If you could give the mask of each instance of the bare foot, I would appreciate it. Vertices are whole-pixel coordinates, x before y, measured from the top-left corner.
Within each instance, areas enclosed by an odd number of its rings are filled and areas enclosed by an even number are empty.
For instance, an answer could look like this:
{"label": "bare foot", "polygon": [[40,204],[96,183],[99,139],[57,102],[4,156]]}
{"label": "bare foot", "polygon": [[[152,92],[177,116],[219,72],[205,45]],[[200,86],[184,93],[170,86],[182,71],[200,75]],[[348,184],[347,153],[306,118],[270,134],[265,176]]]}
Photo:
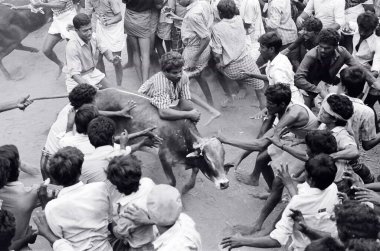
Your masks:
{"label": "bare foot", "polygon": [[216,119],[220,117],[221,115],[221,113],[220,112],[216,112],[212,114],[210,118],[204,125],[205,126],[207,126],[208,125]]}
{"label": "bare foot", "polygon": [[255,226],[239,225],[235,225],[233,228],[234,231],[240,233],[242,235],[252,235],[252,234],[261,230],[261,226],[253,225]]}
{"label": "bare foot", "polygon": [[270,193],[266,192],[253,192],[249,193],[252,197],[262,200],[266,200],[269,197]]}
{"label": "bare foot", "polygon": [[245,88],[241,88],[238,93],[237,96],[237,97],[239,100],[244,99],[246,98],[247,94],[247,90]]}
{"label": "bare foot", "polygon": [[259,180],[254,179],[251,175],[244,175],[240,173],[236,172],[235,173],[236,179],[240,182],[247,185],[254,186],[258,186],[259,184]]}
{"label": "bare foot", "polygon": [[224,108],[230,107],[233,106],[233,98],[229,97],[228,97],[221,103],[221,107]]}
{"label": "bare foot", "polygon": [[133,63],[134,62],[128,61],[124,66],[123,64],[123,69],[132,68],[134,66]]}
{"label": "bare foot", "polygon": [[29,52],[33,53],[37,53],[40,51],[36,48],[30,47],[29,50]]}

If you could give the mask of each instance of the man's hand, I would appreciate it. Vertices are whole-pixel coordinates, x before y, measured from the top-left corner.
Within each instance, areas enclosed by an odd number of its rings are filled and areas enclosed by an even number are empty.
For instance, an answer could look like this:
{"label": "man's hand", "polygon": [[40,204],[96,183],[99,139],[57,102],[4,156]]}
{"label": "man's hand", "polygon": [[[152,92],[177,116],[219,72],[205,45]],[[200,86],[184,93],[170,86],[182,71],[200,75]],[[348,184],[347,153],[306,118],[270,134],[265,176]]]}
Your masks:
{"label": "man's hand", "polygon": [[145,211],[138,207],[134,204],[133,204],[129,206],[121,213],[121,216],[125,217],[129,219],[135,223],[137,225],[150,225],[154,224],[149,218],[148,214]]}
{"label": "man's hand", "polygon": [[292,178],[289,173],[288,167],[288,163],[285,164],[285,167],[282,162],[280,165],[281,167],[279,171],[278,169],[278,176],[283,182],[285,186],[288,184],[292,184],[293,182]]}
{"label": "man's hand", "polygon": [[356,174],[352,171],[344,171],[343,174],[342,179],[345,180],[349,181],[351,184],[351,186],[362,187],[364,187],[364,184],[361,178]]}
{"label": "man's hand", "polygon": [[201,114],[198,110],[194,109],[188,112],[190,113],[189,115],[189,119],[192,120],[192,121],[197,123],[200,119]]}
{"label": "man's hand", "polygon": [[30,95],[27,96],[22,98],[20,98],[17,102],[17,107],[21,110],[23,110],[31,104],[33,103],[33,100],[29,100]]}
{"label": "man's hand", "polygon": [[129,139],[129,135],[127,130],[125,130],[121,133],[120,138],[120,149],[125,149],[127,145]]}
{"label": "man's hand", "polygon": [[142,143],[143,146],[150,147],[150,148],[157,147],[162,143],[162,139],[160,138],[156,135],[155,136],[151,136],[144,138],[143,142]]}
{"label": "man's hand", "polygon": [[357,200],[361,202],[370,202],[378,206],[380,206],[380,195],[378,194],[374,191],[366,188],[360,187],[354,187],[356,191],[355,194],[355,200]]}
{"label": "man's hand", "polygon": [[56,190],[53,190],[51,194],[48,193],[47,186],[50,182],[50,181],[49,177],[47,180],[40,185],[40,187],[37,192],[37,195],[41,204],[42,208],[43,209],[44,209],[46,205],[50,200],[55,199],[57,194]]}
{"label": "man's hand", "polygon": [[119,112],[119,116],[121,116],[129,119],[133,119],[133,118],[129,113],[132,109],[136,107],[136,103],[132,100],[128,101],[127,105]]}
{"label": "man's hand", "polygon": [[223,238],[220,244],[222,245],[222,248],[228,248],[229,251],[235,248],[237,248],[241,247],[245,245],[245,240],[246,238],[239,236],[230,236],[232,237],[227,237]]}
{"label": "man's hand", "polygon": [[266,137],[267,140],[268,138],[269,142],[270,140],[272,144],[280,148],[281,148],[283,144],[281,143],[279,135],[275,134],[271,137]]}
{"label": "man's hand", "polygon": [[267,108],[262,109],[259,113],[258,113],[250,117],[250,119],[264,119],[268,117],[268,112]]}
{"label": "man's hand", "polygon": [[115,65],[121,63],[121,57],[117,55],[115,56],[112,57],[114,58],[111,58],[110,62],[111,62]]}
{"label": "man's hand", "polygon": [[59,239],[52,231],[49,226],[44,212],[41,212],[37,211],[35,215],[34,217],[33,215],[33,220],[37,227],[37,234],[42,236],[44,237],[52,244],[57,240]]}
{"label": "man's hand", "polygon": [[299,16],[296,21],[297,28],[300,28],[298,29],[302,28],[302,23],[303,25],[304,19],[303,18]]}
{"label": "man's hand", "polygon": [[37,236],[37,231],[32,229],[32,226],[28,226],[27,231],[25,237],[28,243],[31,244],[35,243]]}
{"label": "man's hand", "polygon": [[307,226],[305,222],[304,218],[302,214],[303,213],[298,210],[289,209],[293,212],[288,216],[293,219],[294,223],[294,228],[299,231],[302,232],[304,232],[306,230]]}

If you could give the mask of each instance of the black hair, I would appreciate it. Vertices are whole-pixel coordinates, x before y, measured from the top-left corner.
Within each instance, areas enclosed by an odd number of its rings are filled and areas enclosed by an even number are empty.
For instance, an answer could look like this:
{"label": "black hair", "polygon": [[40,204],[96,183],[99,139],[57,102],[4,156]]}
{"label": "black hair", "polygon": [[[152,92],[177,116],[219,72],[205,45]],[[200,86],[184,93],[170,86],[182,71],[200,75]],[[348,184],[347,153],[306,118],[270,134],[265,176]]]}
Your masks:
{"label": "black hair", "polygon": [[238,9],[234,0],[220,0],[218,4],[217,3],[217,8],[219,12],[221,20],[222,19],[232,19],[234,16],[239,15],[239,9]]}
{"label": "black hair", "polygon": [[0,240],[1,246],[7,250],[11,244],[11,239],[15,236],[16,228],[16,221],[14,215],[10,211],[2,209],[0,209]]}
{"label": "black hair", "polygon": [[51,178],[52,178],[56,185],[69,186],[76,184],[81,173],[82,166],[84,159],[84,155],[78,148],[68,146],[61,149],[51,157],[49,164],[49,174]]}
{"label": "black hair", "polygon": [[278,104],[285,103],[286,106],[290,103],[292,94],[289,86],[288,85],[279,83],[268,87],[265,93],[266,98],[272,102]]}
{"label": "black hair", "polygon": [[91,19],[88,15],[83,13],[78,13],[73,19],[73,24],[75,29],[79,29],[83,26],[85,26],[89,24],[91,24]]}
{"label": "black hair", "polygon": [[345,249],[343,245],[337,240],[331,237],[324,237],[324,238],[312,241],[305,249],[305,251],[344,251]]}
{"label": "black hair", "polygon": [[115,124],[113,120],[104,116],[98,116],[98,117],[92,120],[89,124],[87,129],[87,133],[91,144],[96,148],[102,146],[109,145],[113,145],[113,136],[115,133]]}
{"label": "black hair", "polygon": [[169,72],[173,69],[175,69],[182,68],[184,65],[184,59],[180,53],[173,51],[171,51],[166,53],[161,56],[160,61],[161,70],[164,72]]}
{"label": "black hair", "polygon": [[278,33],[271,31],[272,32],[268,32],[259,37],[258,42],[268,48],[273,47],[276,53],[279,53],[281,49],[282,45],[282,40]]}
{"label": "black hair", "polygon": [[0,189],[4,187],[8,182],[9,175],[10,169],[10,162],[7,158],[1,157],[0,158]]}
{"label": "black hair", "polygon": [[303,25],[304,29],[309,32],[313,31],[314,32],[319,33],[322,29],[323,25],[320,19],[316,18],[312,16],[306,19],[305,20],[302,25]]}
{"label": "black hair", "polygon": [[337,152],[337,143],[335,138],[331,132],[326,130],[314,130],[307,132],[307,133],[305,137],[305,142],[308,147],[313,155],[316,155],[321,153],[330,154]]}
{"label": "black hair", "polygon": [[[351,118],[353,114],[354,110],[353,109],[353,105],[349,98],[343,95],[333,94],[327,98],[327,101],[330,107],[333,112],[339,115],[344,119],[347,120]],[[341,126],[346,126],[347,122],[342,120],[337,119],[336,124],[336,125]]]}
{"label": "black hair", "polygon": [[335,214],[335,218],[339,237],[341,241],[345,244],[351,239],[356,239],[360,238],[377,240],[380,227],[380,223],[378,218],[374,210],[367,205],[359,202],[351,200],[346,200],[342,204],[336,205],[334,210]]}
{"label": "black hair", "polygon": [[125,156],[118,156],[113,158],[109,163],[108,167],[106,171],[107,175],[107,179],[114,185],[115,185],[118,191],[123,194],[128,195],[138,190],[141,177],[142,174],[141,169],[141,161],[137,159],[134,155],[129,155]]}
{"label": "black hair", "polygon": [[83,104],[88,104],[93,102],[95,98],[97,92],[96,88],[88,84],[78,84],[69,94],[69,100],[71,104],[76,110],[80,108]]}
{"label": "black hair", "polygon": [[332,157],[326,154],[322,153],[314,156],[308,159],[305,164],[305,169],[309,178],[312,178],[315,184],[314,185],[317,189],[323,190],[330,186],[334,182],[337,170],[335,163]]}
{"label": "black hair", "polygon": [[366,80],[364,72],[360,67],[356,66],[353,66],[345,68],[340,72],[340,77],[342,85],[346,88],[348,96],[356,98],[360,95],[362,94]]}
{"label": "black hair", "polygon": [[0,157],[7,158],[10,163],[9,173],[8,176],[8,181],[6,182],[10,182],[17,181],[19,176],[20,159],[18,150],[16,146],[14,145],[2,145],[4,146],[0,146]]}
{"label": "black hair", "polygon": [[370,239],[366,239],[361,238],[357,239],[350,239],[347,243],[346,245],[347,249],[345,250],[350,251],[379,251],[380,249],[380,242],[379,244],[378,240]]}
{"label": "black hair", "polygon": [[340,40],[340,36],[338,32],[335,29],[329,28],[325,29],[323,29],[320,31],[318,39],[319,43],[323,43],[327,44],[331,46],[338,46]]}
{"label": "black hair", "polygon": [[96,106],[91,104],[86,104],[82,106],[76,111],[75,118],[75,124],[77,132],[83,134],[87,134],[87,128],[90,122],[99,115],[99,112]]}
{"label": "black hair", "polygon": [[360,14],[357,18],[357,23],[360,29],[365,29],[363,30],[371,31],[372,29],[372,33],[376,29],[379,23],[379,18],[375,15],[377,14],[367,11],[365,12]]}

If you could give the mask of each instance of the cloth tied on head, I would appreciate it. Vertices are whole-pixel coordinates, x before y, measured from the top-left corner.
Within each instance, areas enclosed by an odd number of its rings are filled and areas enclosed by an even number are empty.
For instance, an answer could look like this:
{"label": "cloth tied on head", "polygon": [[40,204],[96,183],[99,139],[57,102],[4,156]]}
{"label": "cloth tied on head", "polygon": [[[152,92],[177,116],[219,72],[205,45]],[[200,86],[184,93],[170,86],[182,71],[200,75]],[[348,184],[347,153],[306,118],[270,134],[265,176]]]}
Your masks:
{"label": "cloth tied on head", "polygon": [[170,226],[174,224],[177,220],[179,216],[182,211],[182,205],[181,196],[178,190],[171,186],[163,184],[155,186],[151,191],[148,196],[147,201],[147,206],[148,214],[150,218],[156,225],[161,226]]}
{"label": "cloth tied on head", "polygon": [[335,117],[335,118],[343,121],[347,121],[349,120],[345,119],[341,116],[333,111],[327,101],[328,95],[323,101],[321,106],[325,112],[329,114],[331,116]]}

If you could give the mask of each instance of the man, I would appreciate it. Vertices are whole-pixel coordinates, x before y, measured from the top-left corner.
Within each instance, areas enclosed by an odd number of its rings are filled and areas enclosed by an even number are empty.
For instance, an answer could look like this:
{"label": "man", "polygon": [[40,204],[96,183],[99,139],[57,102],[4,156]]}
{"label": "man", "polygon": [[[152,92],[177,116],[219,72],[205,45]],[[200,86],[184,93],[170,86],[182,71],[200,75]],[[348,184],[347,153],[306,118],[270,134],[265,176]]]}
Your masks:
{"label": "man", "polygon": [[[187,74],[183,72],[184,60],[180,54],[176,52],[168,52],[162,56],[160,61],[161,67],[161,71],[157,73],[153,76],[140,87],[138,91],[139,92],[149,97],[150,101],[153,106],[157,107],[160,118],[168,120],[190,119],[195,122],[198,122],[200,118],[200,112],[193,108],[193,106],[190,100],[192,99],[189,87],[189,79]],[[178,104],[172,108],[171,104],[178,99]]]}
{"label": "man", "polygon": [[210,28],[212,26],[214,19],[210,3],[206,1],[190,0],[178,0],[179,4],[187,9],[187,12],[184,17],[181,28],[181,36],[185,47],[183,53],[185,63],[184,67],[186,72],[198,82],[206,98],[207,102],[211,105],[213,105],[213,101],[210,89],[204,75],[204,70],[207,66],[211,56],[211,52],[209,44],[211,39]]}
{"label": "man", "polygon": [[[260,230],[265,220],[281,199],[283,185],[279,177],[275,177],[272,168],[279,171],[281,161],[285,161],[289,163],[290,169],[292,174],[297,174],[303,170],[304,162],[299,160],[284,152],[284,147],[287,143],[286,139],[281,139],[281,147],[277,147],[267,138],[272,136],[280,141],[281,135],[284,128],[295,135],[295,140],[301,140],[305,138],[307,131],[318,129],[319,123],[316,117],[309,108],[302,104],[296,103],[291,105],[291,92],[288,86],[281,84],[277,84],[269,87],[266,92],[268,113],[270,118],[270,123],[263,123],[261,130],[266,135],[258,139],[247,141],[241,141],[227,138],[221,135],[218,137],[221,142],[250,151],[260,151],[257,157],[255,167],[251,175],[245,176],[237,173],[237,180],[248,185],[258,186],[260,175],[262,173],[265,180],[272,191],[265,205],[261,211],[260,217],[253,226],[238,226],[237,229],[244,234],[250,234]],[[273,132],[268,130],[273,126],[273,122],[276,115],[279,121]],[[306,144],[301,144],[293,148],[306,151]],[[271,161],[271,166],[268,166]]]}
{"label": "man", "polygon": [[[338,84],[340,80],[336,75],[344,64],[349,66],[360,65],[349,53],[346,49],[338,45],[340,37],[338,32],[333,29],[323,29],[320,33],[318,46],[308,52],[302,61],[295,75],[295,84],[298,88],[307,92],[307,96],[304,96],[305,104],[310,107],[314,98],[319,94],[323,98],[327,95],[327,91],[321,86],[318,85],[322,81],[328,84],[334,85]],[[376,85],[375,89],[378,84],[373,76],[369,71],[365,69],[366,79],[369,85]]]}
{"label": "man", "polygon": [[47,203],[45,210],[46,218],[50,228],[55,235],[60,238],[65,238],[72,246],[74,250],[98,250],[111,251],[112,247],[108,241],[109,232],[108,227],[110,215],[110,199],[107,186],[104,182],[97,182],[85,185],[79,179],[84,158],[83,154],[78,149],[71,147],[65,147],[57,152],[51,159],[49,170],[53,183],[63,187],[57,198]]}
{"label": "man", "polygon": [[[365,105],[361,99],[359,98],[363,91],[365,83],[365,77],[362,69],[354,66],[343,69],[340,73],[341,82],[338,86],[338,93],[347,95],[353,104],[354,112],[350,122],[350,126],[354,134],[355,140],[358,146],[362,146],[366,151],[371,149],[380,143],[380,134],[376,134],[375,119],[375,115],[372,109]],[[363,179],[364,183],[372,183],[375,179],[366,165],[362,161],[355,160],[350,162],[351,165],[355,172]]]}
{"label": "man", "polygon": [[31,104],[34,101],[29,99],[30,95],[24,97],[17,99],[19,100],[9,102],[5,102],[0,104],[0,113],[3,112],[10,110],[16,109],[17,108],[21,110],[23,110]]}
{"label": "man", "polygon": [[333,214],[335,205],[339,203],[337,186],[333,183],[337,169],[332,158],[324,153],[313,157],[308,160],[305,165],[307,179],[305,183],[298,185],[298,194],[294,196],[286,207],[283,213],[280,221],[276,224],[276,228],[268,235],[263,237],[225,237],[222,241],[223,248],[235,248],[243,246],[247,246],[259,248],[275,248],[285,246],[288,242],[290,237],[292,238],[291,249],[297,251],[302,251],[310,243],[310,239],[304,234],[300,232],[296,222],[293,220],[295,211],[301,211],[305,216],[305,222],[317,230],[332,233],[337,232],[335,222],[330,219]]}
{"label": "man", "polygon": [[90,17],[85,14],[81,13],[74,16],[73,23],[75,29],[75,33],[66,46],[66,82],[67,92],[70,93],[73,88],[79,84],[89,84],[96,87],[98,89],[103,89],[109,87],[110,83],[103,73],[96,69],[96,64],[99,57],[99,53],[102,53],[108,60],[114,64],[120,64],[120,57],[114,57],[111,51],[104,47],[93,35]]}
{"label": "man", "polygon": [[338,30],[344,26],[345,22],[345,0],[336,0],[332,1],[328,0],[309,0],[304,10],[301,14],[297,19],[297,24],[300,28],[306,18],[314,15],[317,18],[321,20],[324,29],[329,28],[333,29]]}
{"label": "man", "polygon": [[[121,9],[121,5],[118,1],[114,0],[85,0],[85,12],[90,18],[95,11],[96,19],[96,34],[99,42],[106,48],[111,51],[114,57],[121,58],[121,52],[124,46],[125,41],[124,36],[124,23],[122,18]],[[114,65],[116,76],[116,81],[118,86],[121,86],[123,74],[121,59]],[[105,68],[103,59],[103,55],[99,55],[99,63],[98,61],[99,68],[104,74]]]}

